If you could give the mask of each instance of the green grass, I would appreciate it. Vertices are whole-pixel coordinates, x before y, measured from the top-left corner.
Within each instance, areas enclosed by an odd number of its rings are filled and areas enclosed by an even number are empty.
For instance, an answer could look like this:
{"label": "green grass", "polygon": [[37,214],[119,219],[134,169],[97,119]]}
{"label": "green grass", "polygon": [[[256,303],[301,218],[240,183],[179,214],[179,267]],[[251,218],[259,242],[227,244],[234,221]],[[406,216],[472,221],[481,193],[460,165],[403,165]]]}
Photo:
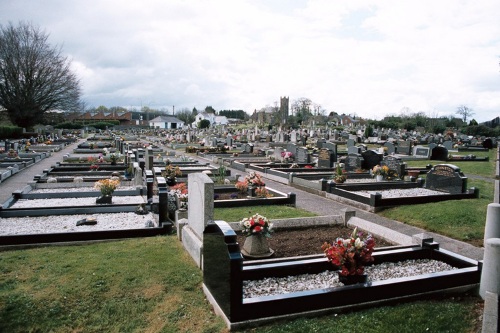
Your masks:
{"label": "green grass", "polygon": [[[474,187],[479,189],[479,199],[456,200],[415,205],[400,206],[384,210],[379,213],[380,215],[434,232],[478,246],[482,246],[486,216],[487,206],[493,202],[494,186],[494,182],[486,179],[494,179],[496,151],[491,149],[489,152],[478,152],[474,154],[477,156],[489,156],[489,162],[459,162],[455,163],[468,178],[467,183],[468,188]],[[430,162],[434,165],[443,162],[433,161],[408,161],[408,166],[424,166]]]}
{"label": "green grass", "polygon": [[229,222],[236,222],[241,221],[244,217],[248,217],[258,213],[270,219],[280,219],[300,217],[311,217],[316,216],[316,214],[302,209],[281,205],[264,205],[260,206],[239,207],[229,208],[214,208],[214,219]]}
{"label": "green grass", "polygon": [[[183,249],[176,237],[171,235],[158,237],[99,243],[77,246],[57,246],[1,252],[0,259],[0,332],[227,332],[222,319],[216,316],[201,291],[202,273]],[[317,318],[305,318],[272,323],[246,332],[443,332],[472,332],[475,322],[474,311],[478,305],[478,298],[465,297],[406,303],[395,306],[383,306],[346,314],[334,314]]]}

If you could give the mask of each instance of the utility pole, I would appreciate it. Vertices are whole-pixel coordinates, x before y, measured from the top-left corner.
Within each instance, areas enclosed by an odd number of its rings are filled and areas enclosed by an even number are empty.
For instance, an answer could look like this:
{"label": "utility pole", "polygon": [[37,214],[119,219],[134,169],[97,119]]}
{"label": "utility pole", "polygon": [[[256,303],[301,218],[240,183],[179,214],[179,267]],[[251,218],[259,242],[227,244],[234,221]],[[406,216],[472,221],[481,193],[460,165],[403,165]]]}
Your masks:
{"label": "utility pole", "polygon": [[175,105],[173,105],[173,114],[175,117]]}

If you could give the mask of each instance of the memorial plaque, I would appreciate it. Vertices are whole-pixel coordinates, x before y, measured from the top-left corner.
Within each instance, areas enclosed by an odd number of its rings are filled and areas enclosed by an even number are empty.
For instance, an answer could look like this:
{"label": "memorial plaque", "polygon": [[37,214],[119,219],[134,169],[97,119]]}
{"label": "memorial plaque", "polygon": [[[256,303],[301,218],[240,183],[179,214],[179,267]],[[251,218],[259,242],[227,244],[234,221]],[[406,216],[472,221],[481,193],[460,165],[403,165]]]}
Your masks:
{"label": "memorial plaque", "polygon": [[335,156],[333,152],[327,149],[321,149],[318,155],[318,167],[321,168],[332,168],[333,166],[334,158]]}
{"label": "memorial plaque", "polygon": [[429,158],[430,150],[430,148],[428,147],[416,146],[413,151],[413,156],[427,158]]}
{"label": "memorial plaque", "polygon": [[428,172],[426,177],[425,186],[427,189],[441,191],[446,192],[452,194],[460,194],[466,192],[467,183],[467,179],[460,170],[457,166],[449,164],[439,164],[434,167]]}
{"label": "memorial plaque", "polygon": [[311,163],[310,162],[310,155],[307,149],[305,148],[298,148],[297,151],[297,162],[303,164]]}
{"label": "memorial plaque", "polygon": [[397,153],[400,154],[410,155],[411,149],[411,141],[398,141],[398,144]]}
{"label": "memorial plaque", "polygon": [[345,162],[345,170],[349,172],[358,170],[362,168],[363,161],[363,157],[359,154],[349,154],[346,159]]}

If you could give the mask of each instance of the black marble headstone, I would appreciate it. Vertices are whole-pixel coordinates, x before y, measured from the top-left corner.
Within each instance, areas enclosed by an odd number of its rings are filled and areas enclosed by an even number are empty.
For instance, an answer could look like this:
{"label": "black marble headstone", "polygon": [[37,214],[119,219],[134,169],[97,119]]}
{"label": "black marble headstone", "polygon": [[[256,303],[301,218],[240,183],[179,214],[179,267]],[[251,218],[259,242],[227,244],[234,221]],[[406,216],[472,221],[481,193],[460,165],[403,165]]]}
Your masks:
{"label": "black marble headstone", "polygon": [[443,146],[437,146],[432,149],[430,159],[433,160],[446,161],[448,158],[448,150]]}
{"label": "black marble headstone", "polygon": [[491,138],[487,138],[483,141],[482,146],[483,144],[483,148],[490,149],[494,148],[493,147],[493,142]]}
{"label": "black marble headstone", "polygon": [[467,183],[467,179],[460,170],[457,166],[449,164],[438,164],[431,169],[427,174],[425,182],[425,187],[432,190],[443,191],[452,194],[460,194],[466,192]]}
{"label": "black marble headstone", "polygon": [[362,168],[366,170],[371,170],[374,166],[379,165],[382,159],[383,155],[376,152],[372,150],[368,150],[361,153],[362,157],[363,157],[364,161]]}
{"label": "black marble headstone", "polygon": [[335,161],[335,156],[334,152],[333,152],[328,149],[321,149],[318,155],[318,167],[321,168],[332,168]]}
{"label": "black marble headstone", "polygon": [[402,160],[393,156],[385,156],[381,162],[382,167],[384,165],[388,167],[392,172],[397,174],[398,177],[402,177],[402,171],[401,169],[402,165]]}

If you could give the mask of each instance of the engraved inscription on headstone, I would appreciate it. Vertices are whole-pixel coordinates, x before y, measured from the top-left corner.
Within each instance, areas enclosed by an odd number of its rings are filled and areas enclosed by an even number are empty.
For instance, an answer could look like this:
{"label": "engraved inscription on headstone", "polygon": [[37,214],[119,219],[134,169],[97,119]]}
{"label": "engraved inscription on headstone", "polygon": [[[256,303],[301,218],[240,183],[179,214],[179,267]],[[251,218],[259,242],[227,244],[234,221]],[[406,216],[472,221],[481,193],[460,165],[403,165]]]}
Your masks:
{"label": "engraved inscription on headstone", "polygon": [[297,149],[297,162],[300,163],[310,163],[310,155],[307,149],[302,147]]}
{"label": "engraved inscription on headstone", "polygon": [[438,164],[431,169],[427,174],[426,178],[425,187],[428,189],[446,192],[452,194],[457,194],[466,193],[467,179],[460,170],[457,166],[449,164]]}
{"label": "engraved inscription on headstone", "polygon": [[318,167],[321,168],[332,168],[334,160],[334,153],[331,151],[327,149],[321,149],[318,155]]}
{"label": "engraved inscription on headstone", "polygon": [[355,171],[362,168],[363,161],[363,157],[359,154],[350,154],[346,157],[345,162],[345,167],[346,171]]}
{"label": "engraved inscription on headstone", "polygon": [[400,154],[410,155],[411,149],[411,141],[398,141],[397,153]]}

